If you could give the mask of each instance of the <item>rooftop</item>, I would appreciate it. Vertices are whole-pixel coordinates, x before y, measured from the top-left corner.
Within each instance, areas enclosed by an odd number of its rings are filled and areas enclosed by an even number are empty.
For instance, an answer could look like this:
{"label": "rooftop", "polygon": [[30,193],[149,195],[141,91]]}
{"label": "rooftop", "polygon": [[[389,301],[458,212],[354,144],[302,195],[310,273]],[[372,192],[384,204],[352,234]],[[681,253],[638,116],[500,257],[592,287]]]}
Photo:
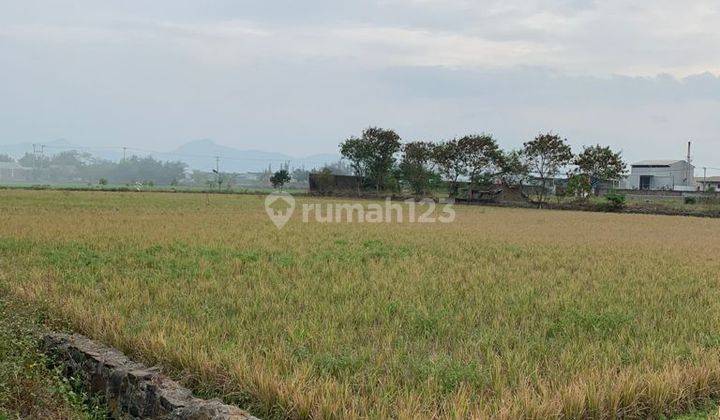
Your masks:
{"label": "rooftop", "polygon": [[632,166],[668,166],[681,162],[686,162],[683,160],[643,160],[645,161],[640,161],[632,164]]}
{"label": "rooftop", "polygon": [[705,182],[705,181],[714,183],[719,182],[720,182],[720,176],[708,176],[707,178],[703,177],[696,177],[695,180],[700,183]]}

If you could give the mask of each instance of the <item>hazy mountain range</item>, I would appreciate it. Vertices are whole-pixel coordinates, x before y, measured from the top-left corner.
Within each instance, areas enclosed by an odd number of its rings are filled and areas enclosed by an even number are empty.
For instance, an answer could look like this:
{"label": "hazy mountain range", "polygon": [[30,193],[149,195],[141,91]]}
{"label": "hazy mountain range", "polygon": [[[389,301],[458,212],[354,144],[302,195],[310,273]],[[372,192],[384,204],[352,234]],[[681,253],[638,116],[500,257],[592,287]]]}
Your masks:
{"label": "hazy mountain range", "polygon": [[[36,143],[43,145],[45,155],[52,155],[65,151],[75,150],[89,153],[96,157],[114,161],[122,160],[124,152],[127,157],[134,156],[150,156],[160,160],[184,161],[191,169],[210,171],[216,167],[216,157],[220,157],[219,162],[220,170],[224,172],[254,172],[261,171],[270,167],[277,170],[282,164],[289,163],[292,168],[303,168],[310,169],[337,162],[341,157],[336,154],[318,154],[302,157],[292,156],[282,153],[257,150],[242,150],[218,144],[211,140],[207,139],[192,141],[184,144],[173,150],[165,152],[130,148],[124,151],[121,147],[87,147],[74,144],[64,139],[60,139],[44,143]],[[6,154],[18,158],[33,151],[33,143],[18,143],[7,145],[0,145],[0,154]]]}

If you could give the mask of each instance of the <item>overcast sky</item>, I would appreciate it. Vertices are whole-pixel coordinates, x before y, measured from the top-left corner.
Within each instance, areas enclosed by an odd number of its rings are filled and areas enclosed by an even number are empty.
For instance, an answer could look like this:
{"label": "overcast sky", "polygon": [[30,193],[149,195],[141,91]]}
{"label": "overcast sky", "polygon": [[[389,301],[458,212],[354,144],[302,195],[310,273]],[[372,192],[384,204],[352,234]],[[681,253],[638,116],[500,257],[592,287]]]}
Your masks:
{"label": "overcast sky", "polygon": [[504,147],[517,147],[540,131],[556,130],[578,147],[601,142],[623,150],[628,159],[683,158],[686,140],[695,140],[695,162],[720,167],[720,4],[717,0],[681,1],[505,0],[499,1],[441,0],[276,0],[272,1],[212,0],[0,0],[0,144],[49,141],[60,138],[82,145],[142,147],[168,151],[189,140],[209,138],[223,145],[304,155],[337,151],[337,142],[371,124],[396,129],[405,140],[437,140],[473,132],[492,132]]}

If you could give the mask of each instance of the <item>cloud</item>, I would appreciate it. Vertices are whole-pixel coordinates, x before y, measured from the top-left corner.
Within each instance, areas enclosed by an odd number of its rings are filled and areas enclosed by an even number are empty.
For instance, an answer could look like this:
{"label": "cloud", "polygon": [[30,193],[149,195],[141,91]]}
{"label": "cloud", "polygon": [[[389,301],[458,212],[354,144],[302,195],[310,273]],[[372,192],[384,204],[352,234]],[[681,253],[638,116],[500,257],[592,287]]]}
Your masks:
{"label": "cloud", "polygon": [[129,1],[122,6],[102,9],[94,2],[75,2],[83,5],[42,23],[24,23],[19,19],[3,29],[0,36],[37,42],[105,42],[112,37],[118,42],[129,39],[166,45],[204,61],[219,57],[221,64],[244,63],[254,59],[293,57],[300,59],[351,59],[355,64],[369,67],[407,65],[495,68],[521,65],[547,67],[570,73],[599,75],[618,74],[647,76],[665,72],[679,76],[709,71],[720,72],[720,34],[714,29],[720,25],[720,6],[715,1],[701,0],[687,4],[669,0],[647,2],[544,0],[518,0],[471,2],[464,0],[389,0],[365,2],[308,0],[299,7],[293,2],[212,2],[216,6],[201,12],[188,1],[175,1],[164,16],[158,17],[158,6],[142,8],[137,1]]}

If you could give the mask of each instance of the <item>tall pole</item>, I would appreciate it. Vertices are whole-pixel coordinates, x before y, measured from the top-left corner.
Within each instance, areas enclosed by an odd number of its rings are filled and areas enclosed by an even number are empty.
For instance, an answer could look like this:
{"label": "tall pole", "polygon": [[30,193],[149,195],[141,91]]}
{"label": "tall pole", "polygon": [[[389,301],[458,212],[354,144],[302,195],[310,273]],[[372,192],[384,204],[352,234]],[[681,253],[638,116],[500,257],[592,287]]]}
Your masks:
{"label": "tall pole", "polygon": [[127,147],[123,147],[123,161],[127,160],[126,159],[126,155]]}
{"label": "tall pole", "polygon": [[[688,140],[687,157],[687,161],[686,178],[687,180],[685,185],[690,186],[694,185],[694,173],[690,174],[691,170],[690,166],[691,164],[691,148],[692,142]],[[691,174],[693,178],[692,180],[691,178]]]}
{"label": "tall pole", "polygon": [[37,144],[33,144],[33,171],[33,181],[37,180],[38,174],[38,168],[37,170],[38,163],[38,159]]}
{"label": "tall pole", "polygon": [[218,156],[215,157],[216,163],[216,174],[217,178],[218,190],[219,192],[221,189],[221,183],[220,176],[219,165],[220,157]]}
{"label": "tall pole", "polygon": [[703,192],[707,191],[707,167],[703,167],[703,174],[704,172],[703,179]]}

